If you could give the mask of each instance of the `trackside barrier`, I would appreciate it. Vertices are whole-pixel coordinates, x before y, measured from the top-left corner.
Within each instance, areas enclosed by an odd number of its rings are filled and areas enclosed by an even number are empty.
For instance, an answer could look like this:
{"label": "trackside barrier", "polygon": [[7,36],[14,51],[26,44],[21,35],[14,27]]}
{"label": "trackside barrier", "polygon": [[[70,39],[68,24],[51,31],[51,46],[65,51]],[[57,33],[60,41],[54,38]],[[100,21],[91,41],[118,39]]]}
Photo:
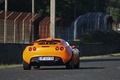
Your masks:
{"label": "trackside barrier", "polygon": [[70,45],[75,45],[80,51],[80,56],[91,56],[100,55],[104,55],[114,53],[120,53],[120,41],[117,41],[109,43],[88,43],[84,44],[86,43],[81,43],[78,41],[69,42],[72,44]]}
{"label": "trackside barrier", "polygon": [[[26,46],[31,45],[29,44],[20,44],[12,43],[14,44],[10,43],[4,44],[5,43],[0,43],[0,64],[21,64],[23,60],[22,61],[22,56],[23,50],[24,50]],[[72,43],[72,44],[76,45],[80,51],[80,56],[88,56],[101,55],[115,53],[120,53],[120,43],[118,40],[118,42],[103,44],[86,44],[76,43],[78,44]]]}
{"label": "trackside barrier", "polygon": [[10,43],[12,44],[8,43],[6,44],[0,43],[0,64],[18,64],[22,63],[22,53],[25,48],[28,44],[14,44]]}
{"label": "trackside barrier", "polygon": [[80,48],[79,49],[81,54],[79,55],[82,56],[89,56],[102,55],[110,54],[115,53],[120,53],[120,42],[119,44],[115,43],[117,44],[80,44]]}

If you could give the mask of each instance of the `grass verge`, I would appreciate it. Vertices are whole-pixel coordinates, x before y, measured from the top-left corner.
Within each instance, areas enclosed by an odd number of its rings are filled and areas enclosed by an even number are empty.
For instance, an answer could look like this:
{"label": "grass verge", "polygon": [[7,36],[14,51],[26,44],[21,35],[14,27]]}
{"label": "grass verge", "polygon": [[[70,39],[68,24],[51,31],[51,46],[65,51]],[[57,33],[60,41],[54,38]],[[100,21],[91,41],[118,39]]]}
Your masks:
{"label": "grass verge", "polygon": [[0,69],[9,68],[18,67],[23,65],[21,64],[9,64],[11,65],[6,64],[4,65],[3,63],[1,66],[0,64]]}

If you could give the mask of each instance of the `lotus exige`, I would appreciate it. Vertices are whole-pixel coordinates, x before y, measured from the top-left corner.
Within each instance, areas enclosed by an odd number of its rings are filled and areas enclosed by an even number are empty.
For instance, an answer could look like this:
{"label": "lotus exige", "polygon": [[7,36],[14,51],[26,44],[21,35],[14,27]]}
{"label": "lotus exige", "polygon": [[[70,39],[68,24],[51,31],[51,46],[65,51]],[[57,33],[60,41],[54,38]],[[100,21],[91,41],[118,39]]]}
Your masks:
{"label": "lotus exige", "polygon": [[79,68],[79,50],[73,49],[73,47],[69,45],[70,44],[66,41],[62,39],[58,38],[47,38],[43,39],[39,39],[33,42],[32,45],[26,47],[24,51],[23,52],[23,69],[26,70],[30,70],[33,65],[33,68],[38,69],[41,67],[39,66],[48,66],[61,65],[65,65],[67,69]]}

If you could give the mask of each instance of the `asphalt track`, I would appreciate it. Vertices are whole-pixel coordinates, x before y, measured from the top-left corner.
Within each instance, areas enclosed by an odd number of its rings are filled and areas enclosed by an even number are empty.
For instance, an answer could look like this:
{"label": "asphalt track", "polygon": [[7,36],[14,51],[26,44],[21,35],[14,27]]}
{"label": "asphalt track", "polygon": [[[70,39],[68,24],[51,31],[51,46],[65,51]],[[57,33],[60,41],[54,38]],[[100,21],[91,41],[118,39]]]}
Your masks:
{"label": "asphalt track", "polygon": [[80,68],[78,69],[72,69],[74,70],[69,69],[65,69],[65,67],[63,66],[46,66],[48,67],[44,66],[42,67],[38,70],[33,70],[35,69],[29,70],[24,70],[23,71],[22,66],[13,68],[10,68],[0,69],[0,80],[120,80],[120,56],[118,57],[107,57],[95,59],[91,59],[81,60],[80,63]]}

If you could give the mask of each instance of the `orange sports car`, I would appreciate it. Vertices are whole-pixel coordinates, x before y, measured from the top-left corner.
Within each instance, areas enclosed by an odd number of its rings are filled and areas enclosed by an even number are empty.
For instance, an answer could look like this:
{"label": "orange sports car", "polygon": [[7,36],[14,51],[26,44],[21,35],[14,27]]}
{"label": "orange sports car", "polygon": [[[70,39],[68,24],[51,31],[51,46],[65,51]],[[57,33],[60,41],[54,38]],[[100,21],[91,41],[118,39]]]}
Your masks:
{"label": "orange sports car", "polygon": [[43,39],[39,39],[35,41],[31,44],[34,44],[30,46],[27,46],[23,52],[23,69],[26,70],[30,70],[33,65],[33,68],[38,69],[41,67],[39,66],[48,66],[61,65],[65,65],[66,67],[66,68],[70,69],[75,68],[79,68],[79,50],[74,49],[74,47],[69,45],[69,43],[62,39],[56,38],[47,38]]}

